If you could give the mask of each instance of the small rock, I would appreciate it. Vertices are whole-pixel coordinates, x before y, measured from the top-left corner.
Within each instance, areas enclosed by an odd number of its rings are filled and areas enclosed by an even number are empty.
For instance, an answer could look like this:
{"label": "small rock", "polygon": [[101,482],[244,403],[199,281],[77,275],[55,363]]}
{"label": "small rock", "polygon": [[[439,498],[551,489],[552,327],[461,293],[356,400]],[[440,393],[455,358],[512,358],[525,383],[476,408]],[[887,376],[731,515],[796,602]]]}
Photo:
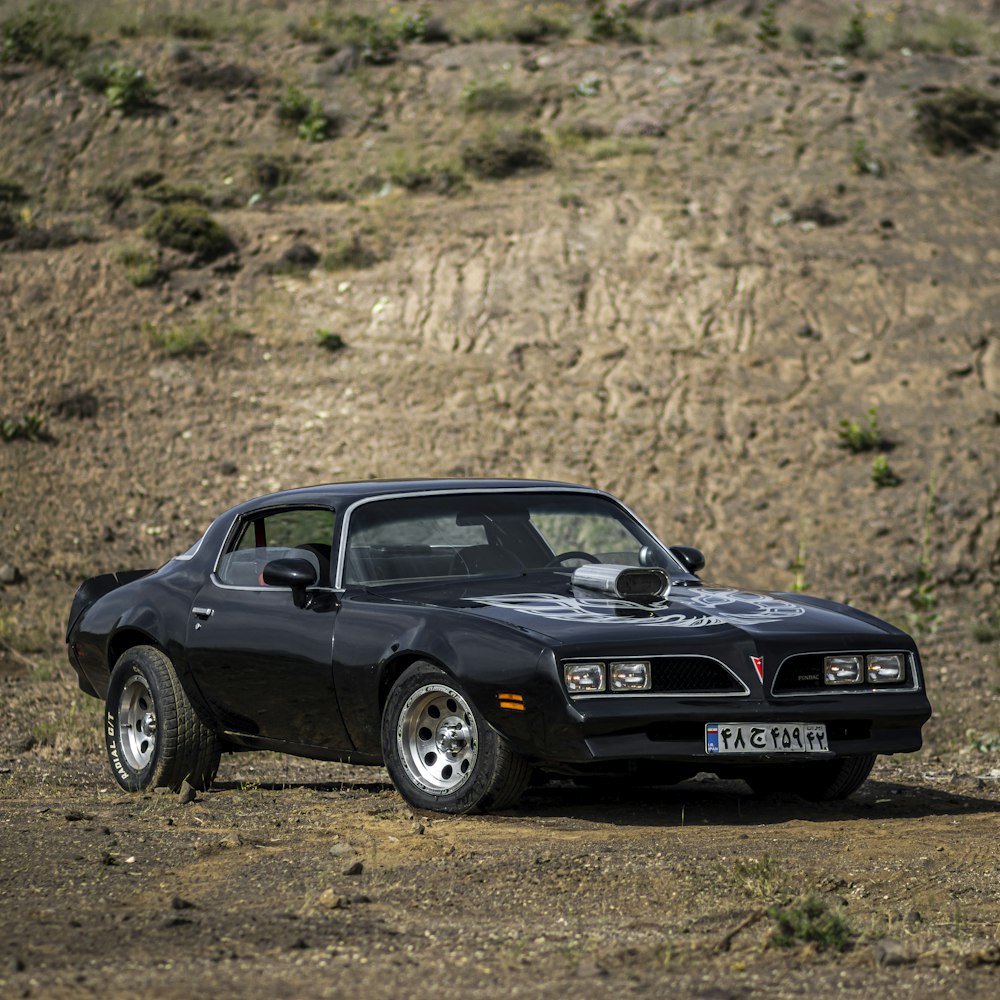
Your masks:
{"label": "small rock", "polygon": [[364,870],[364,865],[360,860],[356,860],[345,868],[343,871],[343,875],[348,876],[356,876],[362,874]]}
{"label": "small rock", "polygon": [[350,843],[343,841],[335,844],[330,847],[329,852],[333,857],[344,857],[353,855],[357,852]]}
{"label": "small rock", "polygon": [[821,333],[815,329],[808,323],[804,323],[797,329],[796,334],[799,337],[804,339],[821,340]]}
{"label": "small rock", "polygon": [[194,904],[187,900],[177,895],[172,897],[171,904],[171,908],[175,910],[182,910],[194,908]]}
{"label": "small rock", "polygon": [[907,953],[905,948],[901,942],[887,938],[880,940],[873,945],[873,951],[877,965],[883,966],[897,966],[907,964],[914,961]]}
{"label": "small rock", "polygon": [[197,801],[197,794],[195,788],[185,780],[178,795],[178,802],[181,804],[188,804]]}
{"label": "small rock", "polygon": [[860,364],[869,361],[871,357],[871,352],[866,349],[860,349],[850,354],[850,361],[854,364]]}
{"label": "small rock", "polygon": [[345,908],[350,905],[351,900],[347,896],[338,893],[332,889],[325,889],[318,898],[318,904],[330,909],[338,909]]}
{"label": "small rock", "polygon": [[17,583],[21,580],[21,575],[17,567],[12,564],[6,563],[0,565],[0,585],[9,585]]}
{"label": "small rock", "polygon": [[623,137],[662,137],[666,131],[664,124],[660,119],[642,111],[637,111],[626,115],[617,122],[614,127],[614,134]]}
{"label": "small rock", "polygon": [[305,939],[300,937],[295,940],[290,946],[291,949],[298,950],[304,950],[310,947],[308,943]]}
{"label": "small rock", "polygon": [[69,822],[75,822],[87,820],[92,820],[93,816],[89,815],[77,810],[70,810],[64,814],[65,820]]}
{"label": "small rock", "polygon": [[413,833],[417,835],[423,835],[425,832],[425,825],[418,820],[415,820],[412,826]]}
{"label": "small rock", "polygon": [[219,464],[218,468],[219,474],[226,476],[234,476],[238,474],[239,468],[234,462],[225,461]]}
{"label": "small rock", "polygon": [[22,959],[18,957],[12,957],[8,963],[8,970],[12,973],[16,973],[24,971],[26,967]]}

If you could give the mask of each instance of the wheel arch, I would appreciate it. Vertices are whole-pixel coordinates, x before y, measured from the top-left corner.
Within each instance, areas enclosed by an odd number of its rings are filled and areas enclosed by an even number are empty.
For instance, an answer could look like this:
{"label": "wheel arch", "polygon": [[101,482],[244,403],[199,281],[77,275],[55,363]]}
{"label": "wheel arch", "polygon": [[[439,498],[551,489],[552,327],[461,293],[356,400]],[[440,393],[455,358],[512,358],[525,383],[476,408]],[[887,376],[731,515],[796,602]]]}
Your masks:
{"label": "wheel arch", "polygon": [[130,649],[139,646],[150,646],[158,650],[166,655],[166,651],[160,642],[148,633],[136,627],[130,626],[121,629],[114,634],[109,641],[107,649],[107,664],[109,673],[114,667],[120,657]]}
{"label": "wheel arch", "polygon": [[386,701],[392,688],[409,667],[418,662],[426,662],[434,665],[453,678],[455,672],[437,657],[423,651],[409,650],[399,652],[383,664],[379,677],[378,688],[378,709],[380,717],[385,707]]}

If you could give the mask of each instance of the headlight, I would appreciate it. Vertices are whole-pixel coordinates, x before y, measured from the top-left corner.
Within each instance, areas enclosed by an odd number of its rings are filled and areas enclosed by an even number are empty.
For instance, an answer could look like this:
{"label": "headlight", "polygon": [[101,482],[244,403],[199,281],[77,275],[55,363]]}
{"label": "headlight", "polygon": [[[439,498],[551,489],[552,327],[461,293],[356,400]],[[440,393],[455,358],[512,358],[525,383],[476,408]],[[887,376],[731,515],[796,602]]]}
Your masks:
{"label": "headlight", "polygon": [[867,656],[867,678],[869,683],[878,684],[896,683],[904,679],[905,675],[904,657],[900,654],[872,654]]}
{"label": "headlight", "polygon": [[620,662],[612,661],[609,666],[609,686],[612,691],[642,691],[649,690],[651,685],[650,663],[646,661],[624,661]]}
{"label": "headlight", "polygon": [[829,685],[843,685],[856,684],[862,682],[863,662],[863,657],[859,655],[824,656],[824,684]]}
{"label": "headlight", "polygon": [[569,692],[574,694],[603,692],[606,687],[605,665],[600,662],[589,662],[587,663],[570,663],[564,665],[564,677],[566,686]]}

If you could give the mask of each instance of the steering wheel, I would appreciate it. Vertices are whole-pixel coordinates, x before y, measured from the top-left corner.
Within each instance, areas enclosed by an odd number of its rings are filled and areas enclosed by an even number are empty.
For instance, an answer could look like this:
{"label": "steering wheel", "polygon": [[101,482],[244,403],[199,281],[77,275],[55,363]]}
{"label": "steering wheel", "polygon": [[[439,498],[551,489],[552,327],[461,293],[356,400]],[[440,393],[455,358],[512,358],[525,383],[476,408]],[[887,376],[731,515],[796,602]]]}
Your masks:
{"label": "steering wheel", "polygon": [[545,566],[550,567],[560,565],[565,561],[571,559],[579,559],[592,564],[599,563],[600,559],[582,550],[570,550],[554,556]]}

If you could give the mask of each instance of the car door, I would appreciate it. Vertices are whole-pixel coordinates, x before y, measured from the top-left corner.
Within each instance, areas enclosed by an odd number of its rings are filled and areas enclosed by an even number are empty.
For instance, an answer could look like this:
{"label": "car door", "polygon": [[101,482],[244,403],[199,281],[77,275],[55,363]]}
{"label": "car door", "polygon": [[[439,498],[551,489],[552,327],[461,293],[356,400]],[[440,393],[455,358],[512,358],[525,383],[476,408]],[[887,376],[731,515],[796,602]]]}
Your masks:
{"label": "car door", "polygon": [[[303,748],[353,749],[340,712],[333,675],[333,634],[340,601],[330,588],[329,563],[335,514],[330,509],[286,508],[247,515],[236,525],[212,574],[192,603],[187,630],[188,661],[194,681],[227,731],[283,742]],[[263,584],[263,567],[270,561],[281,558],[307,559],[317,572],[317,584],[298,596],[289,588]]]}

